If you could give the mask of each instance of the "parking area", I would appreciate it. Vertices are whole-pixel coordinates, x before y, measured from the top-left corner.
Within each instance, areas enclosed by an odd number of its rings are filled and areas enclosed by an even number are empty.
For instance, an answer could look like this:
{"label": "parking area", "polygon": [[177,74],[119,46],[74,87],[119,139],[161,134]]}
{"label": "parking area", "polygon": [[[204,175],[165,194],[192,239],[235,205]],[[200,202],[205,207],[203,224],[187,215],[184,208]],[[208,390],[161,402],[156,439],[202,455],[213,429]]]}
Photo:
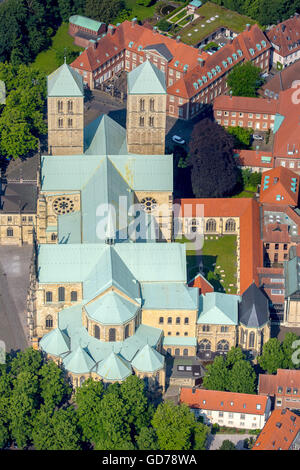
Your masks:
{"label": "parking area", "polygon": [[218,434],[211,434],[208,436],[207,443],[207,450],[218,450],[221,446],[224,440],[229,440],[235,444],[237,450],[248,450],[244,448],[244,440],[247,438],[252,437],[248,434],[224,434],[220,433]]}
{"label": "parking area", "polygon": [[27,246],[22,247],[14,246],[0,246],[0,340],[5,342],[6,351],[15,350],[22,350],[28,346],[27,313],[26,303],[29,284],[29,270],[32,253],[32,246]]}

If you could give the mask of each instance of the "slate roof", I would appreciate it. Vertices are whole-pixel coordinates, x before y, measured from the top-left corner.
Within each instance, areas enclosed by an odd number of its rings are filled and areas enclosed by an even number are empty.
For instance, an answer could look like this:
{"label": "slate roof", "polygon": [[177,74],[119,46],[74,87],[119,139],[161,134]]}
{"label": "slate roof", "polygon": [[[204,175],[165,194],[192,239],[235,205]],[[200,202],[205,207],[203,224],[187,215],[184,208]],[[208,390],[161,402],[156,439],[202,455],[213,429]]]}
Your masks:
{"label": "slate roof", "polygon": [[30,183],[26,182],[20,183],[16,183],[10,182],[2,187],[2,194],[0,194],[0,213],[15,213],[34,214],[36,213],[37,197],[37,187],[36,183]]}
{"label": "slate roof", "polygon": [[256,285],[257,284],[253,283],[248,288],[243,294],[239,306],[239,322],[245,326],[251,328],[260,328],[268,322],[269,318],[269,305],[267,297],[263,293]]}
{"label": "slate roof", "polygon": [[48,97],[83,97],[84,93],[83,80],[80,74],[71,67],[64,62],[59,68],[49,75],[47,79],[48,93]]}
{"label": "slate roof", "polygon": [[150,62],[147,60],[127,74],[127,86],[128,94],[145,94],[146,91],[147,94],[166,94],[166,89],[165,74]]}
{"label": "slate roof", "polygon": [[169,61],[173,59],[174,56],[173,55],[168,48],[164,43],[159,43],[161,44],[154,44],[146,46],[143,50],[155,50],[164,58],[169,62]]}

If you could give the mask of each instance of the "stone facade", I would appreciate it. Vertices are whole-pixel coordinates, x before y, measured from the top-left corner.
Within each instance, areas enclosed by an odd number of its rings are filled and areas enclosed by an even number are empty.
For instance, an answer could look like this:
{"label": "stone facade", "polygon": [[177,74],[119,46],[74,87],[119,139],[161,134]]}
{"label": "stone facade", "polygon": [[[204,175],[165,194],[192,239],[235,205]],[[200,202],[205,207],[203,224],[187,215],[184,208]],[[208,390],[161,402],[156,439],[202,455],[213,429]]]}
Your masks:
{"label": "stone facade", "polygon": [[191,337],[195,337],[196,329],[196,323],[198,314],[198,310],[189,310],[185,311],[179,310],[149,310],[143,309],[142,314],[142,323],[153,327],[162,329],[164,333],[164,336],[177,336],[182,337],[186,336]]}
{"label": "stone facade", "polygon": [[21,246],[25,243],[26,244],[32,244],[34,237],[34,233],[36,229],[37,218],[35,213],[27,214],[20,214],[10,213],[0,216],[0,245],[17,245]]}
{"label": "stone facade", "polygon": [[244,350],[251,351],[255,357],[262,354],[263,345],[270,339],[270,324],[268,323],[262,328],[246,328],[244,325],[240,324],[238,328],[238,338],[237,345]]}
{"label": "stone facade", "polygon": [[84,126],[84,97],[48,97],[47,106],[48,104],[48,153],[51,155],[71,155],[82,154],[84,150],[83,134]]}
{"label": "stone facade", "polygon": [[136,154],[160,155],[164,155],[165,151],[166,117],[166,102],[167,98],[166,94],[150,95],[140,95],[128,94],[127,109],[127,124],[126,122],[128,152]]}
{"label": "stone facade", "polygon": [[136,191],[134,201],[136,204],[140,203],[145,209],[146,213],[149,213],[154,216],[158,226],[157,238],[162,241],[166,241],[170,242],[172,238],[173,226],[172,228],[173,218],[173,196],[171,192],[158,192],[140,191]]}

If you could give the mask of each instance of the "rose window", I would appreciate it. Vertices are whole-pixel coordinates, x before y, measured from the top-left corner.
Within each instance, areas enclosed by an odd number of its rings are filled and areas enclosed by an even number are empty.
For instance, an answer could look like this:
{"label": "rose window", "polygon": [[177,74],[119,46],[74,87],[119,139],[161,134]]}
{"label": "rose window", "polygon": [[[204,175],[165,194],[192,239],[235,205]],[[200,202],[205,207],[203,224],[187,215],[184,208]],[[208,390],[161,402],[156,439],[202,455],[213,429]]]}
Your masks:
{"label": "rose window", "polygon": [[63,196],[56,198],[53,203],[53,208],[56,214],[65,214],[70,213],[74,211],[74,203],[72,199],[68,197],[64,196]]}
{"label": "rose window", "polygon": [[150,197],[146,197],[141,200],[141,206],[143,210],[147,212],[151,212],[152,210],[156,208],[157,204],[157,202],[154,198]]}

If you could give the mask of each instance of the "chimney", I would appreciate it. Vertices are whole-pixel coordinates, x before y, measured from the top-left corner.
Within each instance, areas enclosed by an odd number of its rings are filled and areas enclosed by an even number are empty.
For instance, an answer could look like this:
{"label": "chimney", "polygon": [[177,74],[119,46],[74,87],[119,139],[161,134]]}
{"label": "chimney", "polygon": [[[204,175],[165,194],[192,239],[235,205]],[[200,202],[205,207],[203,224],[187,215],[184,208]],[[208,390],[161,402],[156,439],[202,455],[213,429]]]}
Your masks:
{"label": "chimney", "polygon": [[246,24],[246,30],[249,31],[250,31],[251,25],[250,24]]}
{"label": "chimney", "polygon": [[111,36],[114,34],[114,29],[115,29],[113,25],[109,25],[107,30],[107,34]]}
{"label": "chimney", "polygon": [[200,67],[204,67],[205,63],[205,60],[201,58],[198,58],[198,62],[200,66]]}
{"label": "chimney", "polygon": [[136,27],[135,26],[137,22],[137,18],[133,18],[131,21],[132,25],[132,27]]}
{"label": "chimney", "polygon": [[230,93],[230,99],[232,99],[232,91],[231,89],[229,95]]}
{"label": "chimney", "polygon": [[153,32],[156,33],[157,33],[158,28],[156,27],[158,26],[154,26],[153,28]]}
{"label": "chimney", "polygon": [[176,37],[176,42],[179,43],[181,38],[181,36],[179,35],[177,36]]}

